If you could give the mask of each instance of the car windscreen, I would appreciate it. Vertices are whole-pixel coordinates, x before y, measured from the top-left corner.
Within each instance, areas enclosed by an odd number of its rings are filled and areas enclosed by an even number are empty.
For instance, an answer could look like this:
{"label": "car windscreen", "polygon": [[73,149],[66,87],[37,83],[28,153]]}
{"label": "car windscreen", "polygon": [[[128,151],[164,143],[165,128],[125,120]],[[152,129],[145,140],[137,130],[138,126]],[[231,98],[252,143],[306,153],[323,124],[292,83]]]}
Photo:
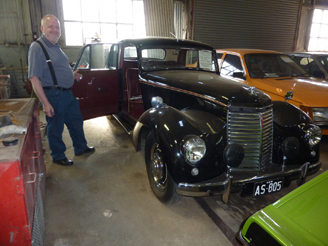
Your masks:
{"label": "car windscreen", "polygon": [[248,72],[251,78],[257,78],[280,77],[292,77],[305,76],[309,76],[297,63],[292,60],[289,56],[281,54],[266,54],[260,53],[258,54],[247,54],[244,56]]}
{"label": "car windscreen", "polygon": [[196,70],[217,71],[217,66],[215,54],[212,50],[208,50],[188,48],[170,48],[145,48],[141,50],[141,55],[140,60],[141,64],[141,68],[146,71],[159,70],[181,69]]}

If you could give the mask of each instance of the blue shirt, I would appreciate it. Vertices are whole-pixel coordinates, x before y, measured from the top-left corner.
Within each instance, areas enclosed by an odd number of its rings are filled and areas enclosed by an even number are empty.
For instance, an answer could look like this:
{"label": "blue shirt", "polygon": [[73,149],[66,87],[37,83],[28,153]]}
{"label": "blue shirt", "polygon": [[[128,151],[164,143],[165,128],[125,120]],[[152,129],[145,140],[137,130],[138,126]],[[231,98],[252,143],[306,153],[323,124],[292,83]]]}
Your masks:
{"label": "blue shirt", "polygon": [[[69,88],[73,86],[74,82],[74,77],[73,72],[70,66],[68,57],[66,55],[61,49],[59,44],[54,45],[42,35],[37,40],[41,41],[48,53],[53,66],[57,81],[59,87]],[[51,76],[50,70],[48,64],[47,64],[45,55],[41,47],[37,42],[33,42],[29,48],[28,59],[28,78],[35,76],[39,78],[43,87],[54,86],[54,82]]]}

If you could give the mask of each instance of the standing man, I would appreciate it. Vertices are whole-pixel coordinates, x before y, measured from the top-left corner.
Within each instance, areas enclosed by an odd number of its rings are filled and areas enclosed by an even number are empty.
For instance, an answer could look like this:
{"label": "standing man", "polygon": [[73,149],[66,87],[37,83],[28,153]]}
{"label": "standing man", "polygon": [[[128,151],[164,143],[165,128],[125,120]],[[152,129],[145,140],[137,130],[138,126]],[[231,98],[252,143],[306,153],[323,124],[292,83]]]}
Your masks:
{"label": "standing man", "polygon": [[73,72],[69,64],[68,58],[61,49],[57,42],[61,35],[61,30],[59,21],[54,15],[45,15],[41,21],[41,27],[42,35],[37,39],[42,43],[50,58],[53,67],[54,75],[51,74],[51,70],[44,51],[39,43],[33,42],[29,48],[28,61],[28,77],[32,84],[35,92],[41,102],[46,115],[47,125],[47,135],[53,163],[66,166],[73,165],[73,161],[67,159],[65,153],[66,147],[62,139],[62,135],[64,128],[64,123],[67,127],[73,144],[75,155],[79,156],[85,153],[90,153],[95,151],[95,147],[88,147],[84,134],[83,125],[83,120],[78,102],[74,96],[71,89],[74,83],[74,79],[78,80],[83,77],[77,70]]}

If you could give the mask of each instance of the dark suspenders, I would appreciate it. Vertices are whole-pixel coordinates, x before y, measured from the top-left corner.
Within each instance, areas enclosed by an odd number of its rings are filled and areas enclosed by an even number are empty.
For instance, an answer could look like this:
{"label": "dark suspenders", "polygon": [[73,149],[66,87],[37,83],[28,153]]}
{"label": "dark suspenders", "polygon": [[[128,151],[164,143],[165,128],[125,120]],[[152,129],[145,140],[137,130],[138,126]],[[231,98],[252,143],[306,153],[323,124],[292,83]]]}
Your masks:
{"label": "dark suspenders", "polygon": [[40,45],[46,57],[46,61],[49,67],[52,78],[55,86],[59,85],[58,84],[57,81],[53,67],[52,62],[50,59],[49,55],[42,43],[38,40],[36,42]]}

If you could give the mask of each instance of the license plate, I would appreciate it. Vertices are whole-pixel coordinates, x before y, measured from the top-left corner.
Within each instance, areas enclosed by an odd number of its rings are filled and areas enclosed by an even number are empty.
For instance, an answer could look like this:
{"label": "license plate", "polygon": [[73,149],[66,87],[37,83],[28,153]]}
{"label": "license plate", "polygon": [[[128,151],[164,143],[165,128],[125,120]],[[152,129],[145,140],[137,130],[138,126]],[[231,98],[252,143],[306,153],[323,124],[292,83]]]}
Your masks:
{"label": "license plate", "polygon": [[283,178],[279,178],[277,179],[276,179],[255,183],[253,193],[253,197],[262,196],[260,195],[268,194],[280,191],[283,187]]}

